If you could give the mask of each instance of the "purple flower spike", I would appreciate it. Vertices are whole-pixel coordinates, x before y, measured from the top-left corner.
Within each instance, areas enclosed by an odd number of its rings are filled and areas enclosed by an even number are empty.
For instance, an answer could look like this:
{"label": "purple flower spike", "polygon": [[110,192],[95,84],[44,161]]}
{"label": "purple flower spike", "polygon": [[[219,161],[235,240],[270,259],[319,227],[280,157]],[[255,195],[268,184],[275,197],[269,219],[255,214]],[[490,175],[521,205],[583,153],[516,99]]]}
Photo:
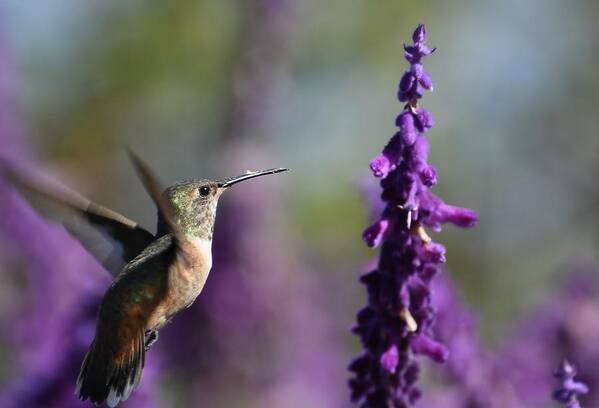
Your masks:
{"label": "purple flower spike", "polygon": [[421,86],[430,91],[434,90],[433,89],[433,85],[431,76],[427,72],[423,70],[419,78],[419,82]]}
{"label": "purple flower spike", "polygon": [[432,89],[432,81],[421,63],[422,58],[434,52],[426,46],[426,28],[420,24],[413,34],[414,45],[405,46],[405,56],[412,66],[402,75],[398,89],[398,99],[407,103],[395,122],[399,129],[380,154],[370,164],[375,176],[381,178],[382,197],[385,207],[378,216],[378,220],[364,231],[363,238],[369,247],[381,246],[377,268],[362,277],[361,282],[367,287],[368,303],[357,315],[357,323],[353,330],[361,339],[364,351],[348,366],[354,377],[349,382],[352,392],[350,398],[364,408],[402,408],[413,405],[422,393],[416,385],[419,375],[419,355],[425,355],[439,363],[446,362],[450,352],[444,344],[433,338],[436,310],[432,305],[431,283],[446,258],[444,245],[433,242],[424,227],[438,231],[444,223],[449,222],[461,227],[473,227],[477,217],[473,211],[448,205],[428,190],[437,183],[437,171],[428,162],[429,144],[423,134],[435,125],[430,112],[419,107],[418,103],[425,90]]}
{"label": "purple flower spike", "polygon": [[553,392],[553,397],[556,401],[567,404],[567,408],[581,408],[578,398],[579,395],[588,393],[589,389],[587,385],[574,379],[576,375],[576,368],[567,361],[565,359],[553,375],[560,381],[559,387]]}

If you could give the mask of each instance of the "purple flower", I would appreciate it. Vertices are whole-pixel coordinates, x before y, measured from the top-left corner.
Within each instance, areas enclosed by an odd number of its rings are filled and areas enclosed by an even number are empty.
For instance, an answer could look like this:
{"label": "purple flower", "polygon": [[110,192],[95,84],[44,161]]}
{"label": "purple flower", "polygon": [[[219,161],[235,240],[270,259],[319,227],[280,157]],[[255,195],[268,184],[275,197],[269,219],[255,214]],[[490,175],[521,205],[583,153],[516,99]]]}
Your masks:
{"label": "purple flower", "polygon": [[422,200],[426,202],[427,206],[426,211],[423,207],[421,211],[423,218],[422,223],[429,227],[434,231],[440,231],[443,224],[447,223],[451,223],[459,227],[466,228],[470,228],[476,224],[477,216],[475,212],[469,209],[445,204],[443,201],[433,194],[427,191],[422,194]]}
{"label": "purple flower", "polygon": [[380,363],[381,365],[388,373],[393,374],[395,373],[399,360],[399,353],[396,345],[394,344],[389,347],[389,349],[381,356]]}
{"label": "purple flower", "polygon": [[371,170],[372,170],[375,177],[385,177],[388,175],[389,171],[393,170],[392,165],[392,161],[383,153],[382,153],[371,161],[370,166]]}
{"label": "purple flower", "polygon": [[478,408],[499,407],[522,408],[527,406],[514,395],[508,372],[503,371],[497,363],[494,355],[486,350],[479,337],[476,316],[460,299],[447,274],[442,274],[431,284],[434,294],[433,305],[438,311],[436,317],[434,331],[436,338],[444,343],[451,353],[447,361],[440,370],[440,384],[430,388],[418,406],[424,408],[442,407],[447,408]]}
{"label": "purple flower", "polygon": [[380,219],[372,225],[365,230],[363,234],[363,238],[369,247],[377,247],[382,241],[384,237],[386,232],[389,228],[390,222],[386,219]]}
{"label": "purple flower", "polygon": [[445,362],[449,356],[449,350],[440,342],[436,341],[425,335],[416,335],[410,338],[410,345],[413,351],[418,354],[422,354],[426,355],[436,362],[441,363]]}
{"label": "purple flower", "polygon": [[579,395],[588,393],[589,389],[587,385],[574,379],[576,375],[576,368],[565,359],[553,375],[559,380],[560,384],[553,394],[553,398],[557,401],[563,403],[567,403],[567,408],[581,408],[578,398]]}
{"label": "purple flower", "polygon": [[498,360],[502,371],[509,378],[518,397],[525,402],[527,406],[545,405],[554,388],[549,375],[565,356],[584,375],[583,381],[590,386],[587,394],[583,396],[579,395],[580,402],[589,407],[599,406],[599,397],[596,386],[599,382],[599,368],[596,363],[599,359],[599,350],[596,345],[599,341],[599,306],[597,270],[587,265],[576,266],[559,286],[559,291],[550,295],[531,313],[524,317],[516,327],[509,333],[508,340],[502,348]]}
{"label": "purple flower", "polygon": [[402,140],[404,145],[410,146],[413,145],[416,140],[418,135],[416,127],[416,119],[412,112],[405,111],[399,115],[396,120],[396,125],[399,129],[397,136]]}
{"label": "purple flower", "polygon": [[[28,288],[22,295],[23,299],[13,311],[12,319],[3,322],[3,340],[12,346],[15,363],[14,375],[5,382],[0,393],[0,407],[86,407],[86,403],[79,401],[74,392],[80,366],[94,334],[97,310],[102,295],[109,283],[108,273],[102,270],[79,245],[63,231],[49,225],[32,211],[7,185],[0,181],[0,210],[9,216],[0,220],[0,240],[9,244],[2,247],[2,259],[5,251],[19,264],[24,266],[16,270],[28,281]],[[155,351],[148,359],[143,381],[129,402],[129,406],[156,406],[151,397],[155,365],[157,355]],[[13,268],[2,261],[0,268],[11,273]]]}
{"label": "purple flower", "polygon": [[418,102],[425,90],[432,89],[432,81],[420,60],[434,51],[426,46],[426,28],[420,24],[413,33],[414,45],[405,46],[405,57],[412,64],[399,81],[398,99],[407,103],[395,122],[399,130],[384,148],[383,153],[370,163],[373,174],[381,179],[382,193],[385,208],[377,221],[365,230],[363,237],[368,246],[382,246],[377,268],[360,278],[368,290],[368,303],[358,314],[354,333],[360,336],[364,351],[349,365],[354,377],[350,381],[351,399],[362,407],[405,407],[414,403],[422,394],[416,385],[420,371],[417,355],[425,355],[435,362],[445,362],[449,354],[447,347],[435,338],[433,328],[436,313],[431,301],[431,281],[445,260],[445,247],[433,242],[425,230],[425,225],[436,231],[447,221],[462,227],[472,227],[477,218],[473,211],[447,205],[428,190],[437,182],[437,171],[427,163],[429,146],[423,134],[435,124],[429,112],[419,107]]}
{"label": "purple flower", "polygon": [[[110,283],[109,274],[64,231],[49,224],[32,210],[4,179],[0,178],[0,240],[0,271],[0,286],[17,300],[0,324],[2,342],[9,347],[14,364],[0,391],[0,406],[5,408],[20,407],[59,407],[70,408],[91,406],[75,396],[75,385],[80,366],[94,334],[97,311],[102,295]],[[0,147],[0,159],[7,158],[25,168],[32,166],[13,107],[9,95],[14,77],[8,63],[10,59],[0,39]],[[127,407],[159,407],[154,397],[155,373],[157,352],[147,358],[143,381],[127,403]],[[18,276],[20,281],[26,282],[25,290],[6,278],[11,274]]]}

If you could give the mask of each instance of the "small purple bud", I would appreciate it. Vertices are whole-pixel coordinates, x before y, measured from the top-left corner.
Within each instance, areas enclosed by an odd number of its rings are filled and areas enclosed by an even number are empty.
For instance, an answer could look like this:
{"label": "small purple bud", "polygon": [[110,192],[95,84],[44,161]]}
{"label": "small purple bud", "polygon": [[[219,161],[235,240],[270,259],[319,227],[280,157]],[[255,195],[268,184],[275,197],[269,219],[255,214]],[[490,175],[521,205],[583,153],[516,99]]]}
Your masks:
{"label": "small purple bud", "polygon": [[553,399],[559,402],[566,403],[568,408],[573,407],[580,407],[578,396],[582,394],[586,394],[590,391],[587,385],[579,381],[575,380],[576,373],[576,368],[567,361],[565,359],[553,375],[560,381],[559,387],[553,392]]}
{"label": "small purple bud", "polygon": [[425,261],[429,262],[438,263],[443,263],[446,261],[445,254],[445,247],[439,243],[430,242],[425,244],[423,248],[424,250],[423,254]]}
{"label": "small purple bud", "polygon": [[410,91],[414,86],[417,80],[413,73],[409,71],[405,71],[400,81],[399,86],[399,91],[403,93],[406,93]]}
{"label": "small purple bud", "polygon": [[393,344],[381,355],[380,359],[380,363],[383,369],[390,374],[394,374],[396,370],[399,360],[399,355],[397,347]]}
{"label": "small purple bud", "polygon": [[440,223],[446,223],[448,222],[462,228],[470,228],[474,226],[478,219],[477,214],[473,211],[469,209],[450,205],[443,203],[438,206],[433,217]]}
{"label": "small purple bud", "polygon": [[406,71],[403,75],[399,83],[397,97],[402,102],[406,102],[415,97],[415,93],[418,87],[419,87],[417,78],[410,71]]}
{"label": "small purple bud", "polygon": [[420,59],[417,55],[417,50],[412,46],[408,46],[404,45],[404,57],[408,62],[413,63],[418,63]]}
{"label": "small purple bud", "polygon": [[423,45],[424,46],[420,47],[424,57],[430,55],[436,51],[436,48],[432,48],[432,49],[428,47]]}
{"label": "small purple bud", "polygon": [[370,167],[375,177],[385,178],[388,174],[394,167],[387,156],[383,153],[374,158],[370,163]]}
{"label": "small purple bud", "polygon": [[436,170],[433,166],[429,165],[427,165],[421,170],[420,174],[421,180],[424,185],[428,187],[430,187],[434,186],[437,182],[437,174]]}
{"label": "small purple bud", "polygon": [[424,132],[433,127],[435,123],[433,118],[431,114],[426,110],[422,108],[418,108],[416,112],[416,117],[417,119],[415,123],[419,131]]}
{"label": "small purple bud", "polygon": [[433,83],[430,74],[424,70],[422,70],[422,72],[418,76],[418,80],[421,86],[430,91],[434,90],[433,89]]}
{"label": "small purple bud", "polygon": [[410,94],[410,99],[420,99],[424,94],[425,90],[417,81],[416,84],[413,88],[411,93]]}
{"label": "small purple bud", "polygon": [[412,349],[415,353],[426,355],[434,361],[438,363],[442,363],[446,361],[449,356],[449,350],[442,343],[438,342],[423,334],[418,334],[420,335],[415,336],[410,339],[410,345]]}
{"label": "small purple bud", "polygon": [[420,310],[430,303],[430,290],[426,283],[421,279],[415,276],[411,276],[409,280],[410,294],[410,308],[416,310],[414,311]]}
{"label": "small purple bud", "polygon": [[366,229],[363,234],[363,239],[370,248],[375,247],[379,245],[383,239],[390,225],[389,220],[383,218],[379,220]]}
{"label": "small purple bud", "polygon": [[430,264],[426,265],[426,267],[425,265],[420,274],[421,277],[424,282],[429,282],[438,274],[439,270],[437,266]]}
{"label": "small purple bud", "polygon": [[424,89],[431,90],[433,89],[433,84],[431,76],[424,69],[422,63],[419,62],[411,64],[410,71],[418,82]]}
{"label": "small purple bud", "polygon": [[431,54],[435,51],[435,48],[431,49],[422,43],[420,43],[413,45],[404,45],[404,56],[411,64],[420,63],[422,57],[427,56]]}
{"label": "small purple bud", "polygon": [[422,63],[415,63],[411,65],[410,70],[414,76],[418,81],[423,74],[424,70]]}
{"label": "small purple bud", "polygon": [[422,43],[426,42],[426,38],[427,34],[426,28],[424,24],[419,24],[413,33],[412,38],[414,43]]}
{"label": "small purple bud", "polygon": [[413,114],[409,111],[404,111],[398,116],[396,120],[396,124],[399,128],[399,133],[398,135],[403,142],[407,145],[410,146],[414,144],[418,135],[415,124],[415,119]]}
{"label": "small purple bud", "polygon": [[589,389],[589,388],[586,384],[573,380],[567,385],[569,386],[571,391],[576,393],[579,394],[584,394],[588,393]]}

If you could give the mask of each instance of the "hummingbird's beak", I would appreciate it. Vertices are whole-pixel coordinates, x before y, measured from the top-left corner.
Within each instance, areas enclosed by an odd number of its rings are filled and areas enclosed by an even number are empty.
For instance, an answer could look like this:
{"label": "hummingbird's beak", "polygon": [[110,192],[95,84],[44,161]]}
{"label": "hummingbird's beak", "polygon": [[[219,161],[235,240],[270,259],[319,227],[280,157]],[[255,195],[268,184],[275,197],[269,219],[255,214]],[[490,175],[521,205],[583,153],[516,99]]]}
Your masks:
{"label": "hummingbird's beak", "polygon": [[222,188],[227,188],[234,184],[253,178],[266,175],[275,174],[289,170],[286,168],[274,168],[271,169],[253,172],[251,171],[246,172],[245,174],[234,177],[232,177],[220,182],[218,182],[218,186]]}

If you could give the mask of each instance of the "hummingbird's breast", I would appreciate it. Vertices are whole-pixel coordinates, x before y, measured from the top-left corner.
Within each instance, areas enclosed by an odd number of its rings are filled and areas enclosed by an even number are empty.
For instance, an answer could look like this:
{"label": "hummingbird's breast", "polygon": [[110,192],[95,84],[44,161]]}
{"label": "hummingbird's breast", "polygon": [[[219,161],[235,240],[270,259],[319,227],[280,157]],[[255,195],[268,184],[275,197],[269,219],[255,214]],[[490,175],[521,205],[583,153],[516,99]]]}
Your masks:
{"label": "hummingbird's breast", "polygon": [[181,244],[184,246],[185,257],[178,255],[174,262],[170,266],[168,272],[168,284],[164,298],[152,314],[148,322],[148,329],[160,329],[175,314],[185,308],[190,306],[201,292],[205,284],[212,265],[211,240],[201,239],[190,239]]}

